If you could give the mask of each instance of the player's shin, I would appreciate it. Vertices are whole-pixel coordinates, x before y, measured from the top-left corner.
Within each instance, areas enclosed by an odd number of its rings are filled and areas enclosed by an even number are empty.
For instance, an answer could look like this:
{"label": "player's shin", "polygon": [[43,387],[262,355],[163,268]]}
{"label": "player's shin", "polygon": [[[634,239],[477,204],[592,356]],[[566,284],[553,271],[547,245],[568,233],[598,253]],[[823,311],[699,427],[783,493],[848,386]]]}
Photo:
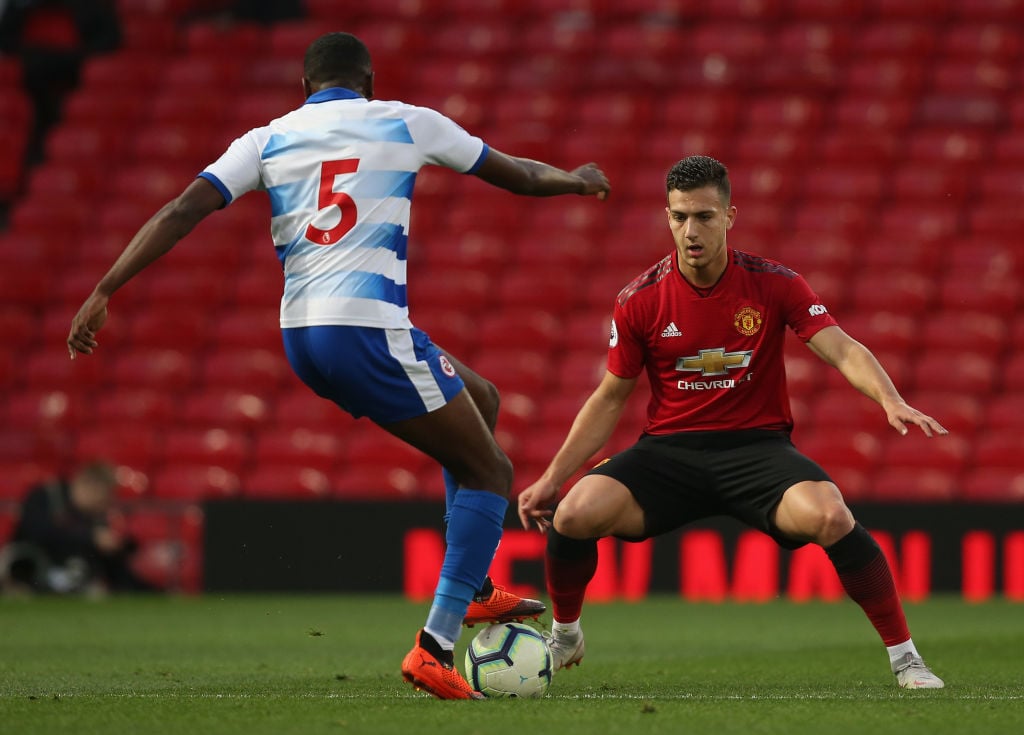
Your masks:
{"label": "player's shin", "polygon": [[425,628],[445,649],[450,650],[459,636],[464,616],[471,600],[483,582],[502,534],[502,526],[508,503],[507,499],[494,493],[463,488],[458,491],[450,508],[446,538],[447,547],[434,599]]}
{"label": "player's shin", "polygon": [[547,589],[552,601],[553,617],[556,623],[572,623],[580,618],[582,607],[587,586],[596,572],[598,556],[597,547],[597,539],[572,539],[551,528],[548,532],[548,538],[545,559],[545,576]]}
{"label": "player's shin", "polygon": [[825,550],[836,569],[841,582],[848,595],[861,607],[888,648],[909,641],[910,636],[903,609],[888,563],[878,544],[858,522],[850,533]]}

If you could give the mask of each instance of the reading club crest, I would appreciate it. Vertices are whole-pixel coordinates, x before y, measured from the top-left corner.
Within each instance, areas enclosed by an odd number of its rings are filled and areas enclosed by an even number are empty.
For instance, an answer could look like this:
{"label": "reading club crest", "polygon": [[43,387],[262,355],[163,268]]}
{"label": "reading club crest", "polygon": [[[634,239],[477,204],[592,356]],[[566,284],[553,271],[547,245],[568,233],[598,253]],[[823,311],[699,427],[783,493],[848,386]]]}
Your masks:
{"label": "reading club crest", "polygon": [[442,371],[446,376],[450,377],[454,377],[456,373],[455,369],[449,360],[443,355],[439,355],[439,361]]}
{"label": "reading club crest", "polygon": [[762,317],[761,313],[752,307],[747,306],[740,309],[734,316],[734,325],[738,332],[746,336],[751,336],[755,334],[760,330],[762,323]]}

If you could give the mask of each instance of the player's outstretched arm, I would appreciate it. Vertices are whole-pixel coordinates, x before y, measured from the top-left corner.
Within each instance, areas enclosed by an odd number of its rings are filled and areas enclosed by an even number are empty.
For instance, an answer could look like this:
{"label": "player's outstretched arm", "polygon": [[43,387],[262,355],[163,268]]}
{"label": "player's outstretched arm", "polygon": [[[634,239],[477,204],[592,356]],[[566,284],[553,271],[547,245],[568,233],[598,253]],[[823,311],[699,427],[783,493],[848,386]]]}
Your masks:
{"label": "player's outstretched arm", "polygon": [[886,414],[889,424],[902,435],[908,434],[907,424],[916,425],[928,436],[949,434],[947,430],[936,420],[912,407],[901,396],[887,373],[875,357],[864,345],[852,338],[836,325],[822,329],[806,343],[820,358],[840,371],[850,384],[880,404]]}
{"label": "player's outstretched arm", "polygon": [[73,319],[67,342],[70,358],[74,359],[77,353],[91,354],[97,345],[96,334],[106,321],[108,303],[110,296],[147,266],[169,251],[203,219],[225,203],[224,197],[209,181],[198,177],[177,197],[165,205],[147,221],[132,239],[110,269],[101,279]]}
{"label": "player's outstretched arm", "polygon": [[492,148],[484,161],[476,171],[476,176],[489,183],[517,194],[541,197],[568,194],[593,195],[604,200],[610,191],[610,185],[603,171],[595,163],[588,163],[569,172],[539,161],[511,156]]}
{"label": "player's outstretched arm", "polygon": [[529,529],[533,526],[543,532],[549,527],[552,512],[549,507],[556,498],[559,488],[588,460],[592,457],[607,443],[619,421],[628,398],[636,385],[637,379],[624,379],[607,371],[602,381],[580,409],[563,444],[539,479],[521,492],[518,497],[518,511],[523,528]]}

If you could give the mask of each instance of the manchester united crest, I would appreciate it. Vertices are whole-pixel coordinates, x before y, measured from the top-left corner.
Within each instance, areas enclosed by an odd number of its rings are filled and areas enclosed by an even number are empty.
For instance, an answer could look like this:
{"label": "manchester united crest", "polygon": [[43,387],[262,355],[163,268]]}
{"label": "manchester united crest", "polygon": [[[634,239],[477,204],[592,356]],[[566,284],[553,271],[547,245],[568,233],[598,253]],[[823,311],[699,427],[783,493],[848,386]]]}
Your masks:
{"label": "manchester united crest", "polygon": [[760,330],[762,323],[762,315],[758,310],[752,307],[747,306],[740,309],[734,316],[734,325],[738,332],[746,336],[751,336],[755,334]]}

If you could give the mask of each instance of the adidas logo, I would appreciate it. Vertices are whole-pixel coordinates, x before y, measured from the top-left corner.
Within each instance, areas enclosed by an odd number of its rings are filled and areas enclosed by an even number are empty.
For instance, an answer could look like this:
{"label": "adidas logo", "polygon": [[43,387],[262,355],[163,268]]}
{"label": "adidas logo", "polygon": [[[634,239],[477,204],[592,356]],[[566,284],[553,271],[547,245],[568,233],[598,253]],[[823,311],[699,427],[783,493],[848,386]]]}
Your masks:
{"label": "adidas logo", "polygon": [[661,333],[661,338],[676,337],[682,336],[682,332],[678,329],[674,322],[670,322],[670,323]]}

